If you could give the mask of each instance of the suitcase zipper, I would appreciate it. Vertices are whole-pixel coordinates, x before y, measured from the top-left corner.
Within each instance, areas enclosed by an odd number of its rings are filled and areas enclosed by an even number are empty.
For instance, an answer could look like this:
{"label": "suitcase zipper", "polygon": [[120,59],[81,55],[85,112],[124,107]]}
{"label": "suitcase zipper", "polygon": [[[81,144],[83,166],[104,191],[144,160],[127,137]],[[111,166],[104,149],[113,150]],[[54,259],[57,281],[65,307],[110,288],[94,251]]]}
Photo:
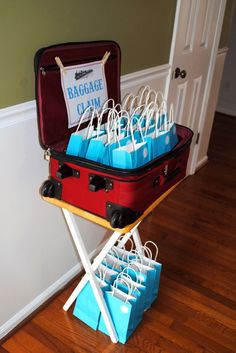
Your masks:
{"label": "suitcase zipper", "polygon": [[[39,69],[42,75],[45,76],[47,72],[54,71],[59,71],[59,68],[57,64],[49,64],[51,65],[41,66]],[[64,67],[66,68],[67,66],[80,65],[80,64],[92,62],[97,61],[100,59],[103,59],[100,57],[95,57],[97,58],[92,58],[92,60],[87,60],[89,61],[84,62],[84,60],[76,61],[63,62]],[[115,56],[111,54],[108,60],[111,60],[115,58]]]}
{"label": "suitcase zipper", "polygon": [[[191,135],[187,141],[180,147],[173,151],[173,150],[158,158],[139,168],[135,169],[123,169],[115,168],[101,164],[97,162],[90,161],[86,159],[80,158],[79,160],[75,157],[67,155],[63,152],[58,152],[54,150],[51,150],[51,156],[60,161],[71,163],[83,167],[90,168],[93,170],[107,174],[111,173],[109,174],[116,176],[135,176],[140,175],[144,172],[150,171],[168,159],[176,157],[191,144],[193,132],[189,129],[188,129],[191,133]],[[141,176],[139,180],[143,178],[143,176]],[[132,179],[127,181],[132,182]]]}

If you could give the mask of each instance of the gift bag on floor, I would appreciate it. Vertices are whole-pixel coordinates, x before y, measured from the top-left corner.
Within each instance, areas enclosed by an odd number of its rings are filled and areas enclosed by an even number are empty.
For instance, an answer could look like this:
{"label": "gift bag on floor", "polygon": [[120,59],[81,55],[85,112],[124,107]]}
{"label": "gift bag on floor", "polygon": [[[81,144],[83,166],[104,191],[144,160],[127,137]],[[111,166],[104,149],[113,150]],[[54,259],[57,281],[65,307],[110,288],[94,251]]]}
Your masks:
{"label": "gift bag on floor", "polygon": [[105,258],[101,264],[100,264],[95,272],[97,276],[103,280],[105,282],[109,284],[113,284],[113,283],[116,279],[118,274],[115,270],[109,267],[106,261],[106,259]]}
{"label": "gift bag on floor", "polygon": [[[82,290],[77,297],[73,313],[73,315],[95,330],[97,330],[100,317],[100,309],[95,298],[90,282],[88,281],[84,288]],[[109,291],[110,287],[106,282],[99,278],[97,278],[98,283],[102,291]]]}
{"label": "gift bag on floor", "polygon": [[[135,316],[136,328],[141,321],[142,321],[143,315],[145,308],[145,302],[146,290],[147,288],[141,283],[135,270],[131,268],[127,267],[122,270],[122,271],[119,276],[125,280],[130,286],[132,286],[133,290],[131,294],[137,299],[137,303],[136,307]],[[126,285],[122,282],[118,284],[118,288],[128,294],[128,290]],[[128,273],[128,271],[133,271],[135,280],[131,278],[131,277]]]}
{"label": "gift bag on floor", "polygon": [[[140,280],[141,284],[145,286],[147,288],[145,297],[145,301],[144,305],[145,309],[146,310],[150,308],[152,303],[152,295],[154,288],[154,281],[156,274],[156,270],[151,267],[143,264],[139,253],[137,251],[136,254],[136,258],[129,262],[128,269],[133,269],[137,272],[138,280]],[[128,274],[132,277],[133,281],[135,278],[133,274],[133,271],[128,270]]]}
{"label": "gift bag on floor", "polygon": [[[151,296],[150,300],[152,304],[155,299],[156,299],[158,294],[160,283],[160,277],[162,268],[162,264],[156,261],[157,259],[158,252],[158,248],[156,244],[152,241],[146,241],[138,253],[139,253],[139,257],[144,265],[145,265],[154,269],[155,271],[155,275],[153,278],[153,286],[151,292]],[[155,256],[153,253],[150,248],[150,245],[153,245],[155,249]]]}
{"label": "gift bag on floor", "polygon": [[[137,299],[133,296],[131,294],[133,290],[131,286],[123,279],[117,278],[112,287],[110,291],[104,291],[104,298],[106,303],[118,337],[118,341],[124,344],[128,339],[131,335],[135,329],[136,325],[135,320],[135,314]],[[98,327],[100,331],[108,335],[108,332],[103,318],[101,314]],[[125,283],[128,289],[128,294],[123,292],[122,290],[118,289],[118,283],[120,282]]]}

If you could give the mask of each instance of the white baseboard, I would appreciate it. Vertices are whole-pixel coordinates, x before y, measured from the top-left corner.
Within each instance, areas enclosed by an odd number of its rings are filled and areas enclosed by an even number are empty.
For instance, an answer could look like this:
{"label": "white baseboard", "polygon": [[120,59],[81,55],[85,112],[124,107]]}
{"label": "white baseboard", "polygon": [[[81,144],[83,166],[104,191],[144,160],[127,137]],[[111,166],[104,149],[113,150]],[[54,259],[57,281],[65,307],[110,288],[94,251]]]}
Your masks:
{"label": "white baseboard", "polygon": [[236,110],[234,109],[227,108],[222,106],[217,106],[216,111],[220,113],[234,117],[236,117]]}
{"label": "white baseboard", "polygon": [[204,156],[201,160],[197,162],[196,169],[196,171],[203,167],[208,161],[208,156]]}
{"label": "white baseboard", "polygon": [[[19,311],[12,317],[0,327],[0,340],[10,332],[18,325],[50,298],[59,291],[76,276],[83,270],[83,266],[80,262],[63,275],[50,286],[34,299]],[[89,258],[92,259],[99,253],[104,246],[105,242],[104,242],[89,254]]]}

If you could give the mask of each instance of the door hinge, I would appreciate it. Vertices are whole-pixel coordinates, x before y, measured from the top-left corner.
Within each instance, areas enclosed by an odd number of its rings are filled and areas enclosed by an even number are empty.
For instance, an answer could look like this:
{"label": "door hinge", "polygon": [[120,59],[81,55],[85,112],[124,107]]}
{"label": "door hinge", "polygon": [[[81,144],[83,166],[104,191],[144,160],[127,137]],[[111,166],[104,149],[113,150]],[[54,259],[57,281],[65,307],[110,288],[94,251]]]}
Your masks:
{"label": "door hinge", "polygon": [[196,144],[198,144],[200,136],[200,133],[198,131],[196,139]]}

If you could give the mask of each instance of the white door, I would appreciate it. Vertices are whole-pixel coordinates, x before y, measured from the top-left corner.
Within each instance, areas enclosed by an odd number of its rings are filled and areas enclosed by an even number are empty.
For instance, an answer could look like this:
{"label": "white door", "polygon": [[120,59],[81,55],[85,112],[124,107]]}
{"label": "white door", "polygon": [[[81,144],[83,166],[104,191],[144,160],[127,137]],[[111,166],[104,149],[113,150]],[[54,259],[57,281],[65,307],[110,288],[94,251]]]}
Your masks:
{"label": "white door", "polygon": [[203,125],[210,88],[214,65],[222,24],[226,0],[179,0],[177,4],[176,15],[172,44],[170,59],[171,68],[172,72],[169,83],[168,102],[174,104],[174,113],[176,122],[189,127],[193,130],[194,134],[190,155],[188,169],[188,173],[192,174],[195,172],[197,157],[198,145],[200,133]]}

